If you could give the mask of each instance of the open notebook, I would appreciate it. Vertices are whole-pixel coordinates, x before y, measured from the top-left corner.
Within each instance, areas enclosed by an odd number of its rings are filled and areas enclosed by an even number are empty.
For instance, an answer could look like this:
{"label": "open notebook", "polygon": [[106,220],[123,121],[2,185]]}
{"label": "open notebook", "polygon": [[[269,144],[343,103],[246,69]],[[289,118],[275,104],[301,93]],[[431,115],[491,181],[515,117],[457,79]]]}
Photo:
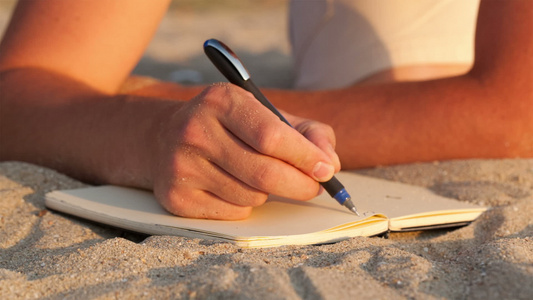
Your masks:
{"label": "open notebook", "polygon": [[477,218],[486,208],[439,196],[424,188],[363,176],[348,172],[341,172],[336,176],[345,186],[362,216],[358,216],[350,212],[325,193],[308,202],[302,202],[273,196],[262,206],[254,209],[251,216],[247,220],[233,221],[220,221],[182,218],[170,214],[161,207],[150,192],[114,186],[104,186],[51,192],[46,195],[45,202],[49,208],[94,221],[125,229],[148,234],[175,235],[196,238],[215,239],[233,242],[242,247],[269,247],[285,245],[315,244],[332,242],[356,236],[373,236],[390,230],[399,231],[463,225]]}

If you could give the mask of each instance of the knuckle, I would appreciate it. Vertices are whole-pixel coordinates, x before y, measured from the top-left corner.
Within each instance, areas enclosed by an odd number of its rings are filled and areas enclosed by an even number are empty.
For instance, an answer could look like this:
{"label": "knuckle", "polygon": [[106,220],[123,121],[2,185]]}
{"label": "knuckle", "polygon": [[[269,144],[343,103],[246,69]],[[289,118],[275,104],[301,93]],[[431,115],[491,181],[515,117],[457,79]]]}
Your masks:
{"label": "knuckle", "polygon": [[247,197],[247,199],[246,206],[257,207],[263,205],[266,201],[268,197],[268,193],[256,192]]}
{"label": "knuckle", "polygon": [[175,147],[176,150],[183,149],[187,150],[196,149],[197,152],[202,153],[213,151],[214,145],[213,141],[215,138],[216,127],[215,129],[213,123],[202,119],[194,117],[184,121],[184,122],[180,127],[178,131],[173,133],[168,133],[171,135],[171,139],[175,139],[176,143],[168,146]]}
{"label": "knuckle", "polygon": [[331,125],[322,123],[320,123],[314,126],[320,127],[329,137],[335,138],[335,133],[333,127]]}
{"label": "knuckle", "polygon": [[252,174],[251,179],[251,185],[256,188],[260,190],[268,193],[270,191],[275,187],[276,183],[274,179],[278,177],[276,170],[273,164],[263,164],[255,169]]}
{"label": "knuckle", "polygon": [[283,140],[283,136],[282,132],[273,126],[269,125],[264,125],[266,126],[261,126],[257,132],[256,143],[256,150],[262,153],[267,155],[271,155],[276,152],[276,151],[280,146]]}
{"label": "knuckle", "polygon": [[250,215],[252,211],[252,207],[240,207],[242,208],[237,208],[232,211],[225,214],[216,219],[233,220],[240,220],[245,219],[250,216]]}
{"label": "knuckle", "polygon": [[230,99],[235,98],[233,97],[234,91],[234,87],[229,84],[225,83],[217,83],[219,84],[214,84],[206,88],[199,97],[199,100],[202,106],[214,109],[218,111],[225,111],[229,109]]}
{"label": "knuckle", "polygon": [[206,129],[205,125],[200,122],[194,121],[196,120],[191,120],[184,125],[180,132],[180,138],[181,144],[192,146],[196,146],[200,147],[204,144],[206,139],[205,137]]}
{"label": "knuckle", "polygon": [[160,193],[156,195],[160,202],[163,207],[172,214],[184,217],[188,217],[190,214],[190,210],[191,206],[190,201],[187,201],[188,197],[186,192],[182,189],[173,189],[169,190],[163,194]]}
{"label": "knuckle", "polygon": [[320,188],[320,185],[315,181],[311,181],[306,188],[301,189],[301,191],[298,195],[300,200],[308,200],[312,199],[317,196],[317,194]]}
{"label": "knuckle", "polygon": [[334,130],[332,126],[328,124],[315,121],[311,120],[307,120],[307,121],[300,123],[296,128],[297,130],[303,134],[317,131],[330,137],[335,135]]}

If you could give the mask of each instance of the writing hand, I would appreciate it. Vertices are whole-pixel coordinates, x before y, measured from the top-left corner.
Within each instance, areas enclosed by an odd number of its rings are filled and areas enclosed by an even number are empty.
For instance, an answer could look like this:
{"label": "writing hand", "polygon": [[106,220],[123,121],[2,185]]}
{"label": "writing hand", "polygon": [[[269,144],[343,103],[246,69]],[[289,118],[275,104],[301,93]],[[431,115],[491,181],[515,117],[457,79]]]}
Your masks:
{"label": "writing hand", "polygon": [[219,84],[208,87],[201,94],[174,111],[169,109],[159,124],[155,136],[157,148],[154,154],[153,171],[154,193],[164,207],[173,214],[186,217],[224,219],[242,219],[249,215],[252,208],[264,204],[269,193],[300,200],[307,200],[315,196],[319,190],[318,181],[327,181],[341,167],[334,151],[334,136],[330,126],[288,115],[295,128],[291,128],[256,100],[250,93],[230,84]]}

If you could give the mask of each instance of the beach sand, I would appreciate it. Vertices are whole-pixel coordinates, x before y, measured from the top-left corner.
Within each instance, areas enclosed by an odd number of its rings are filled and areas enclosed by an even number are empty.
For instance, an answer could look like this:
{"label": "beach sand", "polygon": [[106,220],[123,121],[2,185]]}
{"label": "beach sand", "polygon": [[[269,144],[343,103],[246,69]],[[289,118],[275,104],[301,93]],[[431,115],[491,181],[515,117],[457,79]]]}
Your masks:
{"label": "beach sand", "polygon": [[427,187],[435,193],[464,201],[486,205],[492,207],[473,223],[462,228],[403,233],[391,233],[386,237],[359,237],[328,245],[296,246],[262,249],[242,249],[227,243],[167,236],[148,236],[127,232],[46,210],[43,197],[47,191],[80,187],[84,184],[54,171],[26,163],[0,162],[0,299],[30,299],[131,298],[150,299],[154,298],[303,299],[353,299],[357,298],[392,299],[412,298],[417,299],[531,299],[533,292],[533,159],[511,160],[471,160],[413,164],[361,170],[361,174]]}
{"label": "beach sand", "polygon": [[[386,236],[366,238],[354,238],[333,244],[309,246],[289,246],[265,249],[241,249],[231,244],[204,240],[165,236],[147,236],[119,230],[48,210],[44,206],[44,193],[54,190],[81,187],[85,184],[46,168],[19,162],[0,162],[0,299],[116,299],[150,299],[173,298],[196,299],[405,299],[533,299],[533,159],[510,159],[506,160],[467,160],[411,164],[360,170],[360,174],[426,187],[436,194],[492,207],[477,220],[463,228],[403,233],[391,233]],[[226,7],[206,8],[204,2],[184,1],[173,6],[135,72],[139,74],[166,80],[172,79],[190,83],[223,80],[204,57],[201,46],[205,39],[215,37],[229,44],[242,57],[259,84],[276,87],[288,87],[291,79],[289,49],[285,34],[286,18],[285,1],[262,1],[259,10],[237,1],[225,1]]]}

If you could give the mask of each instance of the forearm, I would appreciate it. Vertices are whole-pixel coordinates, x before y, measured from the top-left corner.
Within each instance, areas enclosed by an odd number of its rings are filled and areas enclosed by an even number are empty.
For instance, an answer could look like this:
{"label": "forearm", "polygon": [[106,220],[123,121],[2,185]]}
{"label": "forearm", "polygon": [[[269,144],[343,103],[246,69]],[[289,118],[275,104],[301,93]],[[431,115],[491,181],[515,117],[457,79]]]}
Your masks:
{"label": "forearm", "polygon": [[156,30],[170,2],[169,0],[140,1],[119,0],[109,1],[78,1],[48,0],[46,1],[19,1],[0,44],[0,70],[5,70],[30,67],[47,69],[77,80],[100,91],[113,94],[127,77],[137,63]]}
{"label": "forearm", "polygon": [[279,107],[332,125],[336,131],[338,149],[344,168],[445,159],[481,157],[485,158],[508,157],[533,157],[533,90],[532,81],[533,53],[533,39],[531,33],[533,14],[533,2],[527,0],[513,1],[483,0],[480,6],[477,23],[474,67],[468,74],[458,77],[422,82],[359,86],[352,86],[341,90],[314,92],[287,92],[275,91],[269,94],[271,98]]}
{"label": "forearm", "polygon": [[292,91],[269,91],[269,96],[276,105],[292,113],[297,113],[304,117],[315,119],[333,126],[337,137],[337,150],[344,169],[421,161],[480,157],[487,158],[533,156],[533,122],[531,116],[533,109],[532,88],[525,84],[505,89],[501,89],[470,75],[460,77],[416,83],[393,83],[381,85],[355,86],[340,90],[314,92]]}
{"label": "forearm", "polygon": [[[337,137],[337,151],[341,158],[343,169],[349,169],[381,165],[450,159],[475,158],[532,157],[533,153],[533,122],[531,116],[533,109],[533,89],[526,81],[514,80],[488,80],[473,73],[458,77],[422,82],[380,84],[376,85],[354,86],[338,90],[311,91],[264,90],[271,101],[278,107],[292,114],[320,121],[333,126]],[[136,92],[141,95],[174,98],[178,95],[191,95],[199,93],[198,87],[185,87],[161,82],[147,85]]]}
{"label": "forearm", "polygon": [[1,105],[1,138],[0,159],[28,161],[53,168],[78,178],[91,182],[105,182],[151,188],[151,178],[149,145],[153,139],[153,122],[169,105],[178,105],[178,101],[152,101],[146,98],[129,96],[107,96],[69,78],[38,69],[21,69],[0,74]]}
{"label": "forearm", "polygon": [[[334,138],[329,127],[317,123],[303,134],[312,137],[311,141],[292,128],[284,124],[249,94],[236,86],[219,84],[210,87],[189,101],[168,100],[147,96],[160,93],[160,97],[175,99],[183,95],[189,95],[200,88],[188,88],[162,83],[155,83],[140,89],[131,90],[129,94],[105,95],[67,77],[37,69],[21,69],[0,73],[0,87],[2,91],[0,123],[1,133],[0,159],[22,160],[47,166],[82,180],[90,182],[132,186],[153,190],[156,197],[167,210],[177,215],[200,218],[241,219],[250,214],[252,208],[265,202],[269,193],[293,199],[305,200],[314,197],[318,191],[318,181],[326,181],[340,168],[337,156],[330,150]],[[296,127],[307,120],[292,118]]]}

